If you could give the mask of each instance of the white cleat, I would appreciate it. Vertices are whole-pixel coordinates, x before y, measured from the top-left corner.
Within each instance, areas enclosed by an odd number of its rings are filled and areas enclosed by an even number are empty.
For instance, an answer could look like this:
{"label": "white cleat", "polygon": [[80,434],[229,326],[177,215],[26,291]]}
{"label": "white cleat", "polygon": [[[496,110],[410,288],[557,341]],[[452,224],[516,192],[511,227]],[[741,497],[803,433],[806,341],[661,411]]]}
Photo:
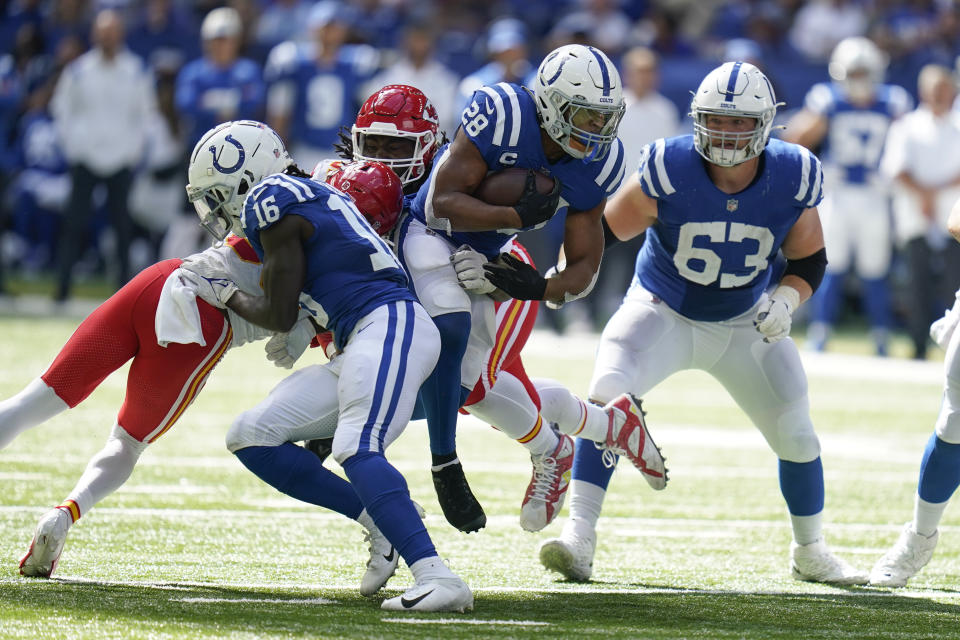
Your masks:
{"label": "white cleat", "polygon": [[548,454],[537,456],[531,455],[533,474],[522,503],[520,519],[521,526],[525,531],[535,532],[541,530],[554,520],[562,508],[569,485],[574,455],[574,440],[566,434],[559,434],[559,442],[555,450]]}
{"label": "white cleat", "polygon": [[[625,392],[604,406],[604,410],[609,416],[608,434],[605,442],[599,446],[614,454],[624,456],[640,471],[647,482],[655,491],[665,489],[668,479],[664,458],[647,430],[640,401]],[[612,459],[608,466],[614,463]]]}
{"label": "white cleat", "polygon": [[473,594],[465,582],[457,576],[445,578],[435,578],[431,580],[416,584],[401,595],[383,601],[381,608],[385,610],[396,611],[445,612],[464,612],[473,609],[474,603]]}
{"label": "white cleat", "polygon": [[928,563],[931,558],[939,537],[939,531],[935,531],[933,535],[928,537],[919,534],[914,531],[911,523],[906,523],[896,543],[876,564],[873,568],[870,575],[870,584],[875,586],[896,587],[902,587],[922,568]]}
{"label": "white cleat", "polygon": [[867,573],[856,568],[831,553],[822,537],[812,543],[799,545],[795,542],[791,542],[791,572],[794,579],[804,581],[848,585],[857,585],[866,584],[868,580]]}
{"label": "white cleat", "polygon": [[399,555],[394,547],[378,529],[374,528],[364,533],[364,538],[369,544],[369,550],[370,556],[366,565],[366,570],[362,578],[359,593],[364,596],[371,596],[377,593],[395,573],[399,560]]}
{"label": "white cleat", "polygon": [[593,560],[596,544],[596,534],[592,527],[584,526],[578,526],[571,520],[565,525],[560,537],[547,540],[541,545],[539,554],[541,562],[545,568],[559,573],[569,580],[580,582],[589,581],[592,573]]}
{"label": "white cleat", "polygon": [[21,575],[32,577],[50,577],[56,569],[69,529],[72,524],[71,516],[64,509],[54,508],[44,514],[38,523],[33,539],[25,556],[20,560],[19,567]]}

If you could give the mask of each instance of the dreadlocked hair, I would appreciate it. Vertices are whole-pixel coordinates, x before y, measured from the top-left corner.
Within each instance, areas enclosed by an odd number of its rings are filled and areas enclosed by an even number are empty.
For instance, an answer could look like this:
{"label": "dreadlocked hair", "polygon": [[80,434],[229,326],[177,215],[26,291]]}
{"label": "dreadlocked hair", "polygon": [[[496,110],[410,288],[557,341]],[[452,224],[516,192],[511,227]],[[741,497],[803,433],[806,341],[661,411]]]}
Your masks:
{"label": "dreadlocked hair", "polygon": [[283,174],[301,178],[312,178],[311,174],[305,171],[295,164],[291,164],[282,172]]}
{"label": "dreadlocked hair", "polygon": [[351,133],[345,126],[342,126],[337,133],[339,141],[334,144],[334,149],[340,157],[348,161],[353,160],[353,143]]}

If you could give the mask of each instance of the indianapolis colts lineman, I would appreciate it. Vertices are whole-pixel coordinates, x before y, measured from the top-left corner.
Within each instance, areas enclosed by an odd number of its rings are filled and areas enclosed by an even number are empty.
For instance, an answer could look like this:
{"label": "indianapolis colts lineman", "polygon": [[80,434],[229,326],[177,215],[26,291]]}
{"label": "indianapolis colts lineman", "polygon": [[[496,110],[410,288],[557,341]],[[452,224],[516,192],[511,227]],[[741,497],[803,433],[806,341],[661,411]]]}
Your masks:
{"label": "indianapolis colts lineman", "polygon": [[[229,281],[213,277],[209,281],[219,300],[239,315],[260,326],[285,332],[295,327],[300,306],[309,311],[317,325],[333,331],[335,345],[342,353],[342,367],[336,372],[339,416],[333,442],[333,453],[373,521],[409,565],[417,583],[403,595],[384,601],[383,608],[392,610],[462,611],[473,607],[471,589],[441,561],[409,495],[405,480],[384,457],[384,449],[402,433],[413,411],[418,388],[433,369],[440,348],[437,330],[408,288],[406,275],[387,245],[373,231],[347,195],[295,168],[277,134],[261,122],[243,121],[225,124],[211,131],[196,145],[190,161],[188,193],[207,227],[219,237],[239,225],[263,263],[263,296],[249,296]],[[300,447],[250,446],[232,447],[239,460],[256,472],[272,466],[292,472],[309,457],[313,469],[317,458]],[[270,422],[269,411],[257,419]]]}
{"label": "indianapolis colts lineman", "polygon": [[[950,500],[960,485],[960,330],[960,290],[956,302],[943,318],[931,325],[930,335],[937,344],[946,351],[944,365],[945,381],[940,414],[922,456],[913,519],[905,524],[895,545],[871,568],[870,585],[901,587],[930,561],[939,538],[939,523]],[[948,229],[956,241],[960,242],[960,200],[951,211],[948,221]]]}
{"label": "indianapolis colts lineman", "polygon": [[[658,140],[644,148],[638,172],[611,201],[603,217],[607,241],[625,240],[647,231],[646,240],[638,256],[635,277],[621,305],[603,331],[589,394],[592,401],[605,402],[624,391],[640,396],[673,373],[685,369],[703,369],[720,381],[759,429],[779,459],[780,483],[793,526],[792,573],[796,579],[847,584],[866,582],[866,575],[831,554],[824,543],[821,526],[824,492],[819,443],[809,416],[807,385],[797,349],[788,337],[793,310],[818,286],[827,263],[816,204],[821,200],[822,175],[819,161],[807,149],[769,138],[777,104],[769,81],[755,66],[742,62],[728,62],[708,73],[691,102],[695,134]],[[595,528],[613,469],[604,465],[600,452],[580,441],[577,447],[571,491],[571,516],[560,536],[541,545],[540,558],[545,566],[577,581],[590,578],[596,539]],[[789,259],[786,271],[772,295],[764,294],[771,277],[771,264],[779,249]]]}
{"label": "indianapolis colts lineman", "polygon": [[892,235],[888,188],[877,172],[890,122],[912,109],[912,99],[903,87],[882,83],[886,63],[884,55],[875,44],[865,37],[852,37],[841,41],[832,53],[828,69],[834,82],[815,84],[807,94],[804,108],[787,126],[784,139],[813,149],[823,145],[825,179],[830,186],[821,208],[825,244],[831,258],[821,287],[812,300],[812,322],[808,332],[808,342],[816,351],[824,349],[841,301],[844,276],[852,264],[863,281],[863,301],[868,314],[877,355],[886,355],[889,330],[891,325],[890,295],[887,279],[892,254]]}
{"label": "indianapolis colts lineman", "polygon": [[[515,229],[536,229],[552,217],[560,205],[568,207],[565,238],[567,266],[546,280],[528,265],[506,267],[495,284],[516,299],[566,301],[587,293],[600,262],[603,246],[599,219],[608,195],[615,191],[623,177],[623,148],[615,134],[624,110],[620,76],[606,55],[592,47],[565,45],[548,54],[538,69],[534,91],[505,82],[478,89],[462,115],[461,126],[452,142],[438,153],[429,178],[412,202],[410,215],[400,229],[398,253],[410,274],[418,297],[440,330],[442,345],[438,365],[421,392],[430,426],[436,489],[447,520],[462,530],[471,532],[485,525],[483,510],[470,491],[455,452],[456,411],[479,376],[483,349],[467,349],[469,334],[483,333],[486,344],[493,345],[492,331],[478,323],[493,317],[492,300],[462,290],[449,257],[464,244],[492,259]],[[537,193],[532,180],[516,207],[492,206],[471,196],[489,172],[518,166],[550,173],[559,185],[549,196]]]}

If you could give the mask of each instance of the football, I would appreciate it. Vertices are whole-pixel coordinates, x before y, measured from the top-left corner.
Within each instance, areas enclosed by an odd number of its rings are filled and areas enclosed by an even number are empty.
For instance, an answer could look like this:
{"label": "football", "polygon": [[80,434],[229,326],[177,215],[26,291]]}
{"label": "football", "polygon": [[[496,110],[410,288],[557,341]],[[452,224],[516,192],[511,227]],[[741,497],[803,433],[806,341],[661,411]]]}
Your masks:
{"label": "football", "polygon": [[[524,168],[508,168],[488,174],[475,191],[473,196],[488,204],[500,206],[513,206],[517,204],[523,192],[528,169]],[[542,194],[549,194],[554,187],[554,179],[542,173],[535,170],[536,183],[538,192]]]}

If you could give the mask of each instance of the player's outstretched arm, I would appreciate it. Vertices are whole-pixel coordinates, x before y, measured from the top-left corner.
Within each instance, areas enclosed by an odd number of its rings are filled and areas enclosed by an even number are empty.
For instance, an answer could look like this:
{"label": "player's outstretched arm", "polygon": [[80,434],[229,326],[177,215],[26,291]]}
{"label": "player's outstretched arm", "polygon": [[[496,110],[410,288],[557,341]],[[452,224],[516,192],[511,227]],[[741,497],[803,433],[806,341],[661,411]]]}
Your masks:
{"label": "player's outstretched arm", "polygon": [[603,213],[606,226],[618,241],[627,241],[641,234],[654,224],[657,218],[657,201],[649,196],[643,191],[639,176],[635,175],[632,179],[628,179],[607,203]]}
{"label": "player's outstretched arm", "polygon": [[804,108],[789,120],[784,130],[782,138],[786,141],[795,143],[812,150],[821,143],[827,134],[829,124],[826,117],[809,109]]}
{"label": "player's outstretched arm", "polygon": [[313,227],[302,217],[295,215],[286,215],[273,225],[261,231],[260,238],[264,252],[262,279],[264,296],[251,296],[239,290],[228,299],[227,305],[240,316],[253,323],[273,331],[290,332],[298,318],[299,306],[299,296],[304,284],[306,271],[303,244],[313,232]]}
{"label": "player's outstretched arm", "polygon": [[480,152],[463,132],[459,130],[449,148],[448,153],[439,159],[436,173],[427,195],[426,214],[428,222],[434,219],[448,230],[459,231],[477,231],[524,228],[523,222],[514,207],[490,205],[472,196],[489,171],[487,164]]}

